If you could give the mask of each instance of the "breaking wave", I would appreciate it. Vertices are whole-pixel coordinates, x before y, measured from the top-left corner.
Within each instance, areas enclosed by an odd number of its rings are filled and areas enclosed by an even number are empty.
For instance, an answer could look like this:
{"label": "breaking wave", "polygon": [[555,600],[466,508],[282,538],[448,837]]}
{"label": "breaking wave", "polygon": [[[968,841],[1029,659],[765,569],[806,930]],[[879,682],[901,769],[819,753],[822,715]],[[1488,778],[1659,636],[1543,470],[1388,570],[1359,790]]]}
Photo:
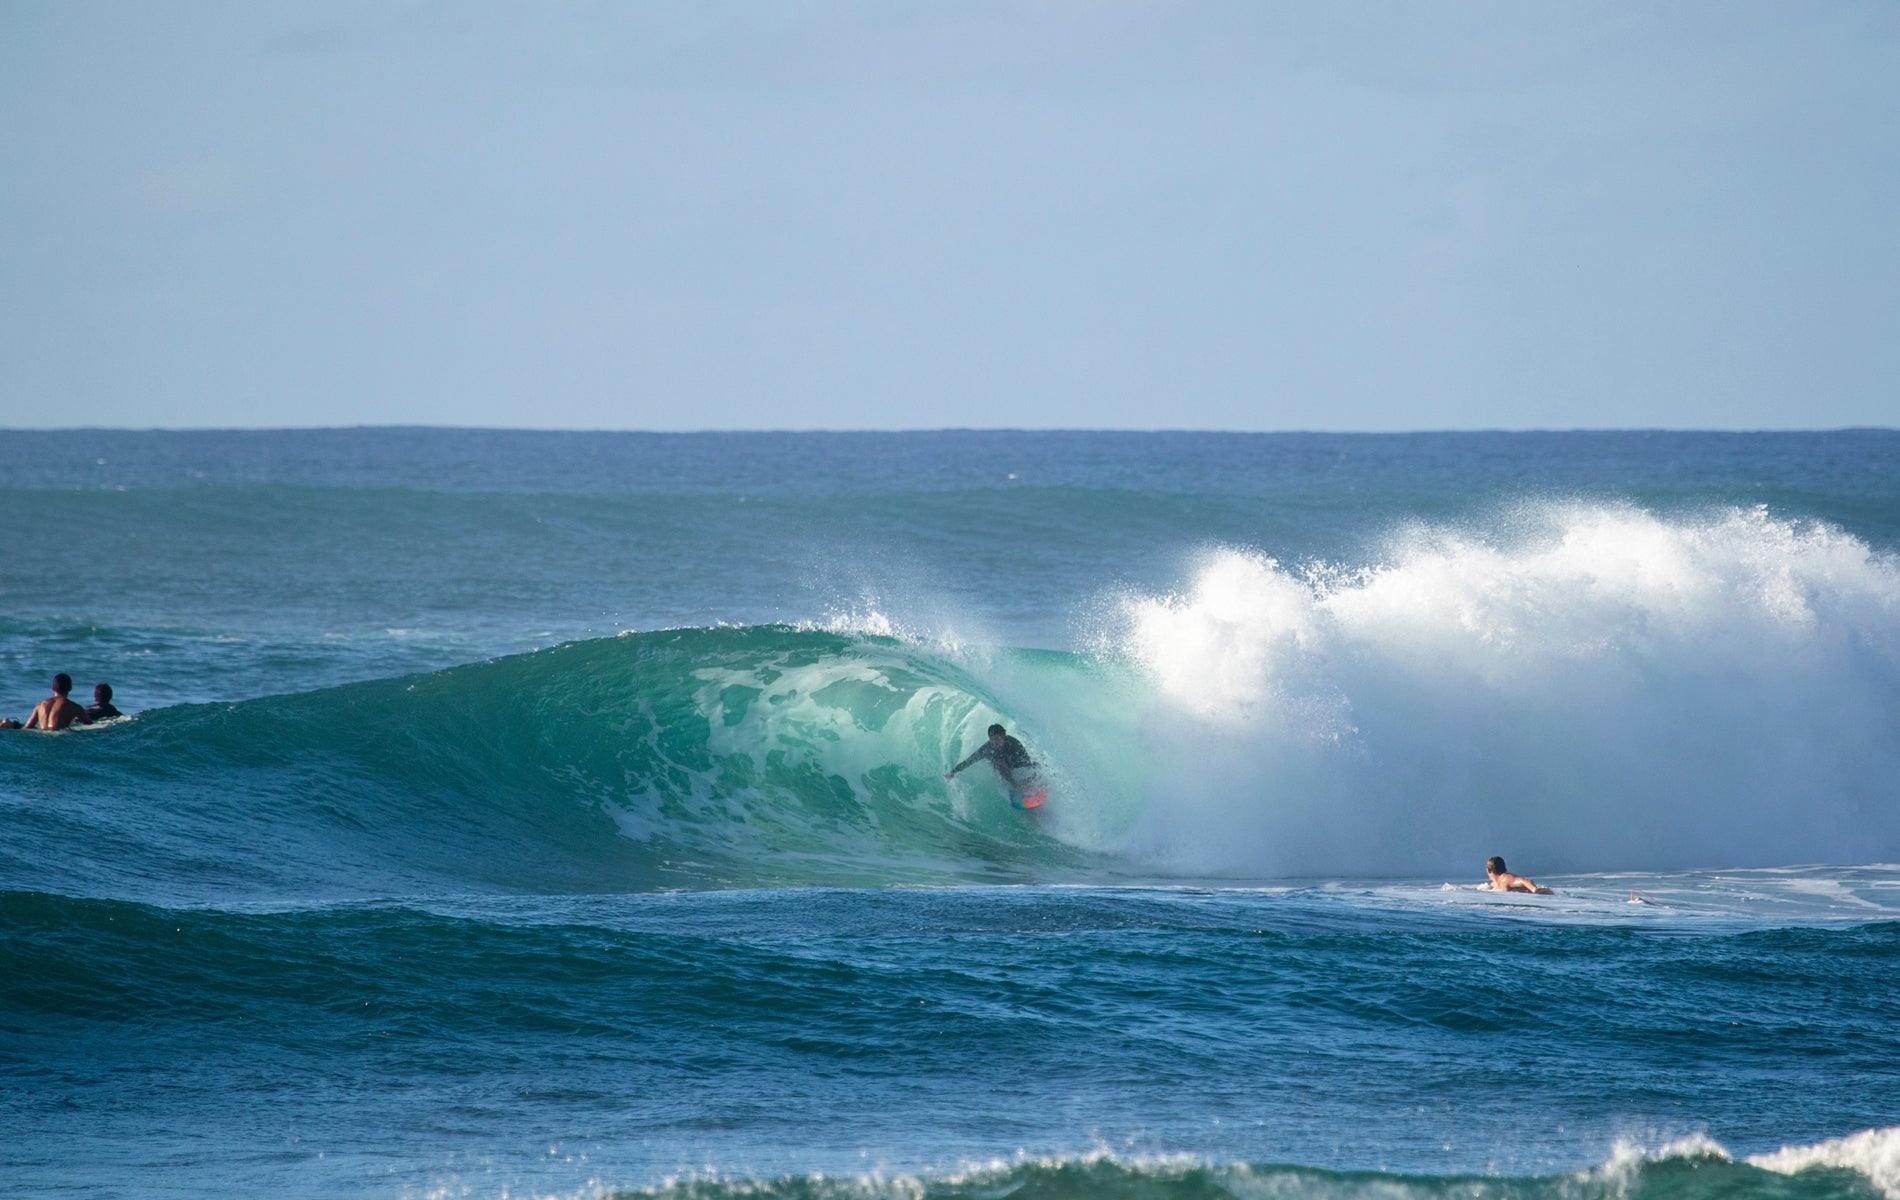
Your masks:
{"label": "breaking wave", "polygon": [[[1092,881],[1137,877],[1463,878],[1491,852],[1537,874],[1900,861],[1900,818],[1890,782],[1900,775],[1900,568],[1841,530],[1738,510],[1690,521],[1604,506],[1537,509],[1491,531],[1409,530],[1375,566],[1285,565],[1253,550],[1213,550],[1180,593],[1119,595],[1103,605],[1089,653],[973,648],[902,636],[876,612],[831,629],[772,626],[677,629],[598,639],[431,673],[228,704],[176,706],[70,736],[0,738],[0,753],[18,767],[0,863],[17,886],[63,891],[44,863],[64,861],[115,894],[175,899],[166,881],[202,893],[372,894],[467,885],[533,892],[781,885]],[[988,771],[941,778],[999,719],[1023,737],[1048,770],[1053,801],[1035,817],[1011,810]]]}

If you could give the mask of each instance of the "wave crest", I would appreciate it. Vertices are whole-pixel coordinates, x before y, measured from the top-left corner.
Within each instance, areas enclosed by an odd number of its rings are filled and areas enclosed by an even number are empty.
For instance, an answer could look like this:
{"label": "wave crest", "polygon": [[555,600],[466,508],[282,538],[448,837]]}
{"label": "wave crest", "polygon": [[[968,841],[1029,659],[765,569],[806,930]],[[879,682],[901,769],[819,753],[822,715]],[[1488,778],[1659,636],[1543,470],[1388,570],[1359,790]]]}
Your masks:
{"label": "wave crest", "polygon": [[[1870,1130],[1818,1146],[1798,1147],[1735,1162],[1719,1144],[1701,1136],[1649,1150],[1621,1143],[1605,1163],[1573,1174],[1546,1177],[1436,1176],[1337,1171],[1291,1165],[1215,1164],[1184,1156],[1128,1159],[1099,1151],[1071,1157],[1000,1160],[933,1174],[873,1173],[848,1176],[799,1175],[767,1179],[679,1178],[656,1187],[608,1193],[623,1200],[962,1200],[1011,1195],[1060,1200],[1259,1200],[1284,1196],[1320,1200],[1549,1200],[1554,1197],[1582,1200],[1892,1200],[1900,1197],[1891,1161],[1900,1127]],[[1854,1146],[1843,1158],[1828,1147]]]}
{"label": "wave crest", "polygon": [[1104,647],[1138,662],[1155,682],[1156,790],[1133,851],[1179,868],[1275,875],[1421,875],[1475,864],[1496,851],[1542,870],[1665,869],[1880,861],[1900,853],[1900,820],[1885,801],[1900,751],[1900,568],[1832,526],[1776,519],[1761,508],[1672,521],[1633,508],[1571,506],[1521,511],[1501,534],[1413,528],[1396,538],[1385,565],[1349,570],[1319,564],[1295,571],[1256,551],[1215,551],[1183,594],[1130,597]]}

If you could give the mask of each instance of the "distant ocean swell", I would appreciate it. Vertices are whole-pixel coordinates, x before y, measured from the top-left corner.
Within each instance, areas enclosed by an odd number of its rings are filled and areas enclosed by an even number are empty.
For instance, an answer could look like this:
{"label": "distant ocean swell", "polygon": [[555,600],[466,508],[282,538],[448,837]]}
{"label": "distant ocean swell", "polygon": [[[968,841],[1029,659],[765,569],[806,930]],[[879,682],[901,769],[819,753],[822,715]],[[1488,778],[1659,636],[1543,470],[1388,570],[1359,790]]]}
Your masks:
{"label": "distant ocean swell", "polygon": [[[639,1110],[674,1136],[764,1122],[795,1142],[910,1148],[920,1124],[949,1142],[974,1128],[1039,1153],[1004,1165],[893,1176],[746,1174],[739,1150],[715,1159],[729,1174],[652,1189],[656,1196],[1699,1196],[1900,1196],[1900,1131],[1883,1128],[1822,1144],[1787,1140],[1856,1127],[1842,1116],[1879,1110],[1899,1016],[1887,979],[1900,957],[1900,922],[1882,921],[1730,933],[1522,924],[1460,909],[1421,914],[1316,889],[1277,893],[1015,888],[877,889],[565,898],[207,909],[0,892],[0,1068],[38,1072],[8,1103],[30,1120],[85,1122],[62,1096],[160,1111],[188,1108],[243,1126],[248,1109],[296,1094],[341,1104],[367,1075],[390,1080],[389,1138],[411,1137],[520,1088]],[[1124,1144],[1159,1126],[1163,1146],[1210,1132],[1203,1120],[1157,1112],[1156,1095],[1177,1095],[1203,1112],[1274,1121],[1281,1143],[1340,1159],[1370,1096],[1464,1114],[1459,1163],[1485,1177],[1361,1172],[1069,1152]],[[1559,1111],[1591,1128],[1638,1113],[1637,1128],[1680,1128],[1682,1097],[1744,1105],[1755,1146],[1786,1147],[1734,1163],[1708,1141],[1665,1131],[1580,1173],[1527,1179],[1482,1164],[1487,1143],[1517,1162],[1544,1159],[1532,1130]],[[1836,1079],[1875,1081],[1866,1094],[1814,1095],[1817,1061]],[[1412,1163],[1436,1159],[1437,1138],[1374,1157]],[[911,1093],[910,1106],[887,1110],[856,1098]],[[337,1136],[316,1123],[305,1155]]]}
{"label": "distant ocean swell", "polygon": [[[927,1045],[988,1070],[1080,1054],[1169,1082],[1215,1079],[1242,1092],[1264,1080],[1300,1082],[1328,1061],[1326,1028],[1377,1042],[1383,1030],[1522,1039],[1525,1070],[1543,1067],[1538,1090],[1658,1086],[1631,1064],[1684,1060],[1684,1047],[1754,1067],[1753,1088],[1764,1102],[1799,1103],[1795,1058],[1825,1052],[1844,1070],[1876,1070],[1895,1050],[1900,1001],[1882,982],[1900,961],[1900,921],[1870,920],[1686,937],[1603,922],[1520,928],[1497,913],[1314,888],[1232,895],[1142,889],[771,890],[536,901],[517,898],[203,909],[0,890],[3,1017],[37,1013],[54,1033],[21,1024],[12,1035],[62,1037],[58,1025],[102,1021],[168,1043],[241,1020],[255,1046],[312,1044],[364,1020],[423,1052],[432,1037],[547,1034],[571,1020],[602,1034],[639,1035],[614,1052],[682,1066],[716,1012],[725,1038],[764,1056],[803,1044],[816,1065],[857,1035],[891,1052],[882,1069],[909,1071],[908,1050]],[[1430,1067],[1476,1086],[1476,1066],[1450,1057]]]}

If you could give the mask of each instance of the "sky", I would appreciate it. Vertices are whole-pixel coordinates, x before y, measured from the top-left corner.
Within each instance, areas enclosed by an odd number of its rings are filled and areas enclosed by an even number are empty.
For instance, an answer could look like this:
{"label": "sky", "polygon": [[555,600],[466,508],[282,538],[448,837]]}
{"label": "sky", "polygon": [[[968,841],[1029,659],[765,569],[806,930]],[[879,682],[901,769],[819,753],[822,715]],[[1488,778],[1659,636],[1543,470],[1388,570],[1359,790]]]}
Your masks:
{"label": "sky", "polygon": [[407,424],[582,429],[904,429],[962,427],[1285,430],[1660,428],[1759,429],[1900,425],[1900,5],[1817,0],[1527,3],[766,0],[121,2],[0,0],[0,427],[267,427]]}

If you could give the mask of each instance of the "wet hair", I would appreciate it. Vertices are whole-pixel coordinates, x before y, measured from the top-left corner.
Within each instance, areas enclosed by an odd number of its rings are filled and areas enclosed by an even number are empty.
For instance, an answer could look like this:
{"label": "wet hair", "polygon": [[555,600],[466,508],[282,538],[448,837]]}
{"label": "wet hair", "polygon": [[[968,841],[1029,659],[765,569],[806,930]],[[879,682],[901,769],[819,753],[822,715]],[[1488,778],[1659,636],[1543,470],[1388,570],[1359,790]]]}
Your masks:
{"label": "wet hair", "polygon": [[989,735],[1006,736],[1006,730],[1004,726],[1000,724],[992,724],[987,731]]}
{"label": "wet hair", "polygon": [[104,702],[109,702],[112,697],[113,691],[110,684],[101,682],[95,685],[94,692],[95,696]]}
{"label": "wet hair", "polygon": [[72,681],[70,676],[64,673],[60,673],[53,677],[52,686],[55,693],[61,695],[69,693],[72,687]]}
{"label": "wet hair", "polygon": [[1507,869],[1504,860],[1501,856],[1493,856],[1486,860],[1485,866],[1487,873],[1492,874],[1506,873]]}

